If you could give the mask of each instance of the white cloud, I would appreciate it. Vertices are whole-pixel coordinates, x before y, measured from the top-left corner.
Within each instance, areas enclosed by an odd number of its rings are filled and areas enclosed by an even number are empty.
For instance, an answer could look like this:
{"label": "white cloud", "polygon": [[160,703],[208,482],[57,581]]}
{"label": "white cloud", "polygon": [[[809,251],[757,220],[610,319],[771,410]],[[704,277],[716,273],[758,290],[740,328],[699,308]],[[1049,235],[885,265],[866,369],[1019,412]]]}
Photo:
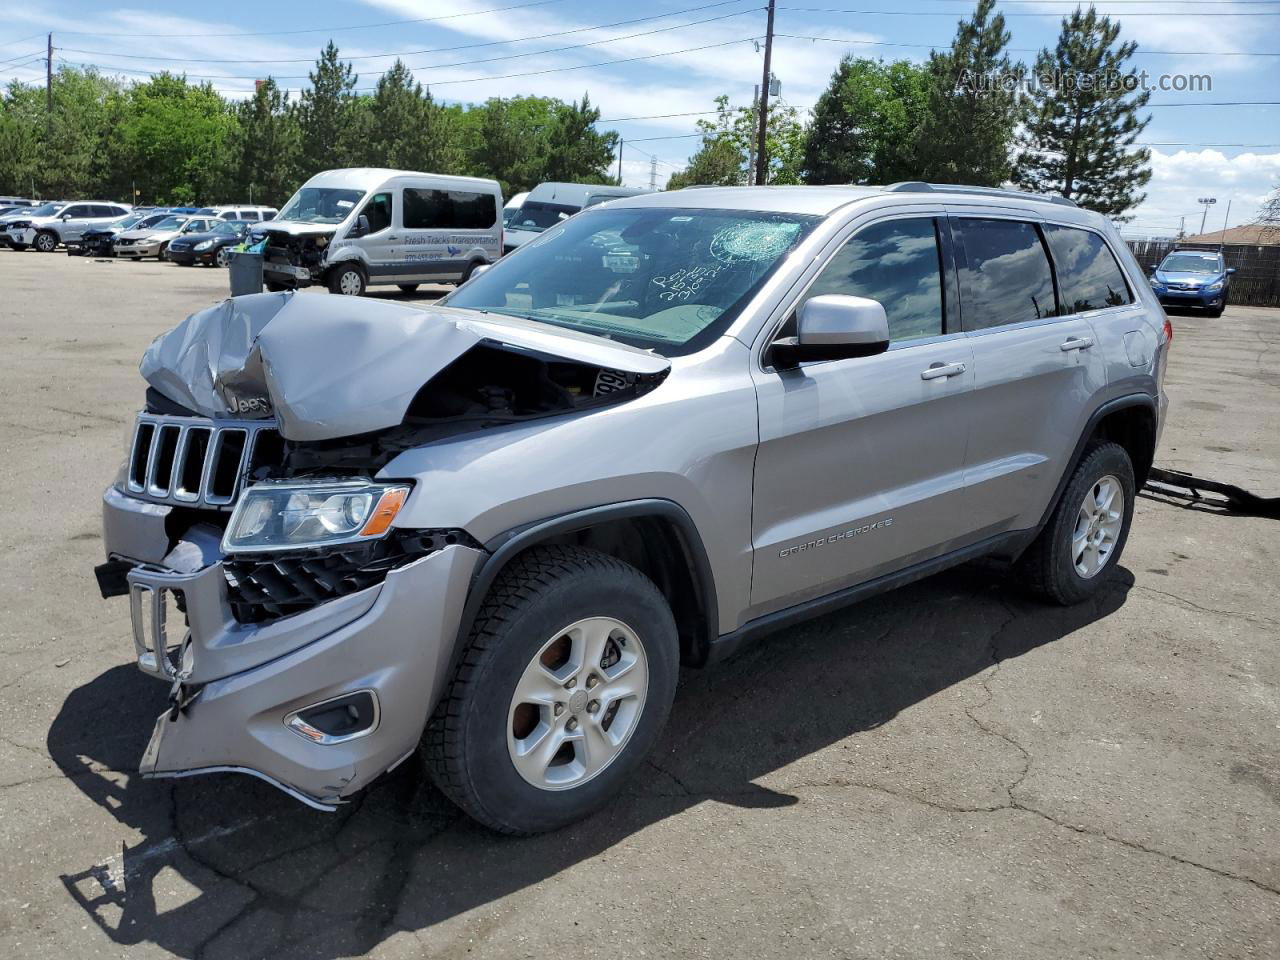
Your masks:
{"label": "white cloud", "polygon": [[1214,197],[1217,201],[1203,220],[1206,231],[1222,227],[1230,205],[1229,226],[1254,221],[1263,201],[1280,180],[1280,153],[1244,153],[1231,157],[1212,149],[1166,153],[1152,149],[1152,178],[1147,187],[1147,199],[1135,210],[1133,223],[1125,228],[1126,234],[1175,235],[1184,216],[1188,235],[1199,233],[1204,209],[1197,201],[1200,197]]}

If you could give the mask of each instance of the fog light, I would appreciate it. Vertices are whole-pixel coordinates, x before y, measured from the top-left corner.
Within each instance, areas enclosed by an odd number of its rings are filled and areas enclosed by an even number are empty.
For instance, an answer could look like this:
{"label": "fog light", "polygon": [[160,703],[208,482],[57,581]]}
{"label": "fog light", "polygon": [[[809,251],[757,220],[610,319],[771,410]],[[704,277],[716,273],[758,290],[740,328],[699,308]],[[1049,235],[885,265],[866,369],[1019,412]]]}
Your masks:
{"label": "fog light", "polygon": [[370,690],[363,690],[316,703],[287,715],[284,723],[297,734],[314,743],[330,745],[346,742],[373,733],[379,722],[379,704],[375,693]]}

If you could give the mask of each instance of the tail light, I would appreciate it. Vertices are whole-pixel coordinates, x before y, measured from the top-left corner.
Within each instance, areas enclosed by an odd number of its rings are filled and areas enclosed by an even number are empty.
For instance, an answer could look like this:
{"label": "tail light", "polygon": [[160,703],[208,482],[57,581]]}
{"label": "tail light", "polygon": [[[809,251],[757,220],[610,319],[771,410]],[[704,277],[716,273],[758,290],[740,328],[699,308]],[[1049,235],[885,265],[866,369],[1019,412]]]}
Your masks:
{"label": "tail light", "polygon": [[1166,344],[1171,343],[1173,336],[1173,328],[1170,318],[1166,315],[1163,328],[1164,337],[1164,341]]}

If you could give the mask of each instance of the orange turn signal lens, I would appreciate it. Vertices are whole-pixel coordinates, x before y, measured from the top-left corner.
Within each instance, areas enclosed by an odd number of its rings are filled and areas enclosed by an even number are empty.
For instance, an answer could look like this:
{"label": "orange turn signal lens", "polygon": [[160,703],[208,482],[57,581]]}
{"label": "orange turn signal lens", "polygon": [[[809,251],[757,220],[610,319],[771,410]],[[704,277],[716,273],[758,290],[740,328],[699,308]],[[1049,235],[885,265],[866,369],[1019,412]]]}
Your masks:
{"label": "orange turn signal lens", "polygon": [[380,536],[387,531],[406,500],[409,492],[407,488],[400,487],[388,490],[383,493],[366,523],[359,533],[361,537]]}

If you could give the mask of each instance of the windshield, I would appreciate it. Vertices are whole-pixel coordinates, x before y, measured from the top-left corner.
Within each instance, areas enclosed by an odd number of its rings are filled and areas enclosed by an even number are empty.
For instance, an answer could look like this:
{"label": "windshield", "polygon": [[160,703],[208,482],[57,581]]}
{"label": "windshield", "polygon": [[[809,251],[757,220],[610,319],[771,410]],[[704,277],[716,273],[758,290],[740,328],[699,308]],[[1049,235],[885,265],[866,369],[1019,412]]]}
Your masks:
{"label": "windshield", "polygon": [[1214,274],[1222,271],[1219,257],[1211,256],[1184,254],[1172,254],[1165,259],[1159,268],[1166,272],[1180,272],[1202,274]]}
{"label": "windshield", "polygon": [[697,351],[720,335],[782,259],[810,231],[819,218],[802,215],[676,208],[613,208],[606,206],[549,230],[448,296],[447,305],[510,315],[613,339],[671,356]]}
{"label": "windshield", "polygon": [[508,225],[512,229],[533,232],[541,232],[578,212],[580,208],[573,206],[534,201],[526,201]]}
{"label": "windshield", "polygon": [[147,226],[152,226],[157,230],[177,230],[185,223],[188,218],[184,216],[168,216],[161,219],[157,222]]}
{"label": "windshield", "polygon": [[33,217],[46,217],[53,216],[59,212],[67,204],[53,203],[47,203],[28,211],[29,215]]}
{"label": "windshield", "polygon": [[364,197],[364,191],[351,189],[303,187],[289,200],[276,219],[295,222],[340,224]]}
{"label": "windshield", "polygon": [[225,221],[217,224],[208,232],[221,236],[238,236],[240,232],[239,228]]}

